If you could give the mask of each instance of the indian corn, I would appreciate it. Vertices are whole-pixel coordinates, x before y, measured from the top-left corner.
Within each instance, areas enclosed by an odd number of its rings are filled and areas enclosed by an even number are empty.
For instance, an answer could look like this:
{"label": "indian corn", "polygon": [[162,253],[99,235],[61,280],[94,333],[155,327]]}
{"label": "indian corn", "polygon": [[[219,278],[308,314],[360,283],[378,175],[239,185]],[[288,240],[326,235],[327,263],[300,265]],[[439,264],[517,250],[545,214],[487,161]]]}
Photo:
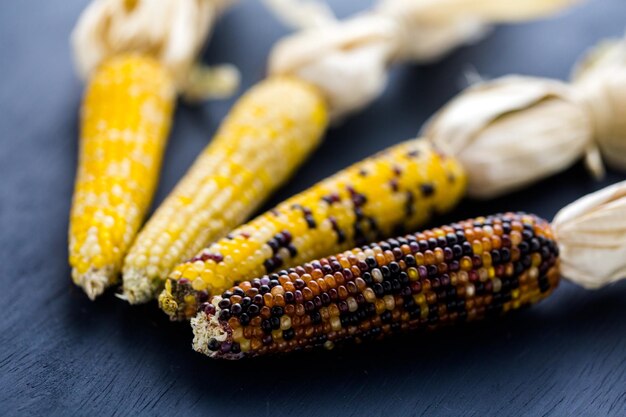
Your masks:
{"label": "indian corn", "polygon": [[215,358],[231,359],[323,347],[331,350],[336,344],[351,341],[358,343],[372,339],[379,339],[400,332],[484,318],[535,303],[548,296],[559,283],[558,249],[548,221],[521,213],[505,213],[461,222],[350,250],[340,254],[241,283],[202,305],[201,310],[192,321],[194,333],[193,349]]}
{"label": "indian corn", "polygon": [[258,276],[400,233],[405,230],[413,230],[430,219],[432,214],[444,212],[456,204],[464,192],[465,177],[461,167],[454,159],[441,154],[425,141],[415,140],[397,145],[352,166],[325,180],[233,231],[226,237],[209,246],[187,262],[177,266],[166,283],[165,289],[159,298],[161,307],[174,319],[188,319],[196,314],[198,304],[206,300],[208,294],[218,294],[240,281]]}
{"label": "indian corn", "polygon": [[132,304],[153,299],[163,285],[163,280],[179,262],[189,258],[242,222],[262,203],[269,194],[285,181],[319,143],[327,123],[326,107],[322,98],[314,88],[296,79],[274,77],[262,82],[242,97],[225,120],[214,139],[198,158],[190,170],[141,231],[124,261],[124,293]]}
{"label": "indian corn", "polygon": [[69,225],[69,257],[73,281],[84,289],[88,296],[93,299],[116,281],[124,256],[138,229],[151,200],[158,176],[163,150],[170,127],[175,97],[174,84],[167,71],[155,60],[146,56],[130,54],[110,59],[102,63],[91,78],[84,98],[81,119],[81,135],[78,168]]}

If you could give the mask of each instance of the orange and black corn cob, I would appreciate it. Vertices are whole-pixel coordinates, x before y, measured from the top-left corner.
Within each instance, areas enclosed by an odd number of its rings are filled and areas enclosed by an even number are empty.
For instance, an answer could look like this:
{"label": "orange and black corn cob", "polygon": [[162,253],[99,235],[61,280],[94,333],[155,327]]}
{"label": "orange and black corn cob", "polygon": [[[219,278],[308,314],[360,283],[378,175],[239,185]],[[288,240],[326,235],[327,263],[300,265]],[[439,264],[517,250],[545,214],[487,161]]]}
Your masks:
{"label": "orange and black corn cob", "polygon": [[469,220],[353,249],[340,254],[244,282],[203,304],[192,322],[195,350],[214,358],[233,359],[323,347],[331,350],[337,343],[351,341],[358,343],[371,339],[379,339],[398,332],[480,319],[535,303],[548,296],[559,282],[558,249],[549,222],[535,216],[521,213],[507,213]]}

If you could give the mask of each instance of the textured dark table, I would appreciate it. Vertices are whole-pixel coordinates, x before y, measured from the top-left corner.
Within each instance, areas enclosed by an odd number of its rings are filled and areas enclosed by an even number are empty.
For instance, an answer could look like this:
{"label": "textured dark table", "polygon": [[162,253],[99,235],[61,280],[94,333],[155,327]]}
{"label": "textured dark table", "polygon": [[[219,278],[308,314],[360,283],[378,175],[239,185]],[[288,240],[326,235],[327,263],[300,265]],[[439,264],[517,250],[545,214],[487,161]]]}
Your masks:
{"label": "textured dark table", "polygon": [[[191,332],[187,326],[171,324],[154,304],[133,309],[110,294],[92,304],[70,281],[66,249],[67,220],[76,161],[77,111],[83,87],[73,73],[67,37],[85,1],[19,0],[0,4],[0,241],[0,415],[314,415],[477,415],[626,415],[626,283],[591,293],[565,282],[551,298],[534,308],[497,320],[426,334],[406,336],[349,350],[231,363],[213,362],[190,350]],[[421,123],[464,85],[464,73],[470,68],[489,78],[513,72],[565,78],[580,52],[603,37],[623,35],[626,13],[625,0],[596,0],[552,20],[499,28],[481,43],[458,51],[436,65],[395,69],[387,93],[368,109],[330,132],[324,145],[270,203],[277,202],[354,161],[415,134]],[[262,77],[266,55],[273,41],[286,32],[255,2],[247,1],[221,21],[205,58],[209,62],[229,61],[241,66],[245,88]],[[581,165],[516,195],[486,203],[466,202],[444,221],[509,209],[531,211],[551,218],[561,206],[588,192],[625,177],[612,173],[602,184],[591,181]],[[231,100],[195,107],[179,106],[156,202],[161,201],[209,138],[231,105]],[[342,15],[367,2],[334,1]]]}

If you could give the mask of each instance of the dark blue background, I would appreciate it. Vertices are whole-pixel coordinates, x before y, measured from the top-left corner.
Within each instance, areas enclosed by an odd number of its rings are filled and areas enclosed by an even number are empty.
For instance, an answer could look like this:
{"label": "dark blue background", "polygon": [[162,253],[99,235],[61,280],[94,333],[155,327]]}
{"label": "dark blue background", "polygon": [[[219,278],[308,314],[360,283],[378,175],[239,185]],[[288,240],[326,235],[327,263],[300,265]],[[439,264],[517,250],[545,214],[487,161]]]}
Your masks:
{"label": "dark blue background", "polygon": [[[526,311],[497,320],[426,334],[416,334],[348,350],[231,363],[213,362],[190,350],[191,332],[187,325],[170,323],[154,304],[133,309],[110,293],[92,304],[70,281],[66,247],[66,229],[76,163],[77,113],[83,87],[74,75],[67,36],[86,1],[4,0],[0,6],[0,329],[0,415],[287,415],[296,416],[349,415],[444,415],[626,415],[626,285],[622,283],[593,293],[564,283],[549,300]],[[595,0],[551,20],[497,28],[488,38],[473,46],[460,49],[436,65],[394,68],[387,92],[373,106],[330,132],[324,144],[289,184],[273,197],[271,205],[362,157],[414,135],[425,120],[465,85],[464,72],[475,71],[488,78],[515,72],[566,79],[578,55],[601,38],[623,35],[626,21],[625,0]],[[233,62],[242,69],[244,88],[263,78],[266,55],[273,42],[286,32],[257,2],[246,1],[221,20],[205,57],[206,62]],[[510,209],[531,211],[551,218],[563,204],[625,176],[613,173],[602,183],[592,182],[580,164],[523,192],[488,203],[465,201],[454,213],[439,222]],[[179,106],[156,203],[163,199],[208,140],[234,100],[229,100],[196,107]],[[371,3],[337,0],[332,3],[342,15]]]}

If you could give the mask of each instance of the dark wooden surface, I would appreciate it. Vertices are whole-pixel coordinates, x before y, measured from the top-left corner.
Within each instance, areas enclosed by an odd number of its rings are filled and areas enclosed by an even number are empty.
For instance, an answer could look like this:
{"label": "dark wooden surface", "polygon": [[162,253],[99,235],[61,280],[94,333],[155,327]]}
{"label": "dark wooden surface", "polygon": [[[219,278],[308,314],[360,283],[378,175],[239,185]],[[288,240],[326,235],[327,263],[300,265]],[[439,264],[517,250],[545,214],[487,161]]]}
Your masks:
{"label": "dark wooden surface", "polygon": [[[74,75],[67,38],[85,0],[19,0],[0,4],[0,243],[0,415],[160,415],[391,416],[408,415],[475,416],[494,415],[626,415],[626,285],[622,283],[593,293],[564,283],[551,298],[534,308],[497,320],[425,334],[415,334],[347,350],[229,363],[213,362],[190,350],[191,332],[187,326],[170,324],[154,304],[133,309],[110,293],[93,304],[70,281],[66,247],[67,219],[76,164],[77,112],[83,87]],[[624,0],[596,0],[552,20],[498,28],[485,41],[459,50],[438,64],[394,69],[387,92],[373,106],[330,132],[325,143],[289,184],[273,197],[272,204],[378,149],[413,136],[425,119],[464,86],[464,72],[474,70],[489,78],[513,72],[567,79],[571,64],[582,51],[603,37],[623,35],[626,13]],[[256,2],[247,1],[222,19],[205,57],[207,62],[234,62],[242,68],[244,88],[263,77],[265,58],[272,43],[285,32]],[[561,206],[588,192],[625,177],[612,172],[602,184],[591,181],[580,164],[525,191],[488,203],[466,202],[443,221],[504,210],[527,210],[551,218]],[[207,141],[231,104],[229,100],[196,107],[179,106],[156,201],[161,201]],[[370,2],[333,1],[342,15]]]}

